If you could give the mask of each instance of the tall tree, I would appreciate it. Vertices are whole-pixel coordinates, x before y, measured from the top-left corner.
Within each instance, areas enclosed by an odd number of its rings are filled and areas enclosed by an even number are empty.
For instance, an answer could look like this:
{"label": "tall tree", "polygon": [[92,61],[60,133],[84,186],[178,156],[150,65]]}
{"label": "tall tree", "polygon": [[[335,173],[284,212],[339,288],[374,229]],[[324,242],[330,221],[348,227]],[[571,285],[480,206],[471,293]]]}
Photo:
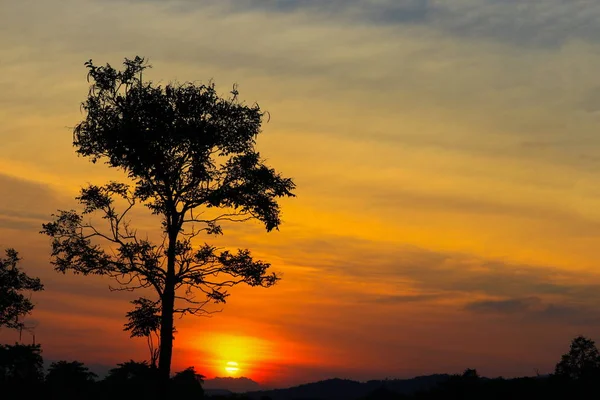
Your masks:
{"label": "tall tree", "polygon": [[0,327],[5,326],[9,328],[22,329],[24,326],[21,318],[29,313],[33,310],[34,306],[30,299],[26,296],[26,292],[31,291],[39,291],[43,290],[43,286],[38,278],[31,278],[17,266],[20,260],[17,252],[13,249],[6,249],[4,258],[0,258]]}
{"label": "tall tree", "polygon": [[[52,261],[57,271],[111,276],[118,281],[118,289],[154,288],[160,308],[160,344],[159,367],[164,382],[168,383],[172,353],[174,313],[203,314],[208,302],[225,303],[229,287],[241,283],[270,288],[280,277],[268,272],[270,264],[254,259],[247,248],[232,252],[206,244],[197,247],[193,241],[200,233],[223,234],[223,222],[260,221],[269,232],[281,224],[278,198],[293,196],[294,183],[266,165],[254,146],[265,114],[258,105],[249,106],[238,100],[236,87],[227,98],[218,96],[214,84],[172,83],[163,87],[142,79],[142,72],[149,67],[142,57],[124,60],[124,67],[120,72],[109,65],[97,66],[91,60],[86,63],[91,88],[82,106],[87,116],[74,129],[74,145],[78,154],[90,158],[93,163],[101,160],[127,174],[131,184],[111,182],[103,186],[91,185],[82,189],[77,199],[83,207],[83,212],[61,210],[41,231],[52,238]],[[155,242],[139,236],[128,220],[128,213],[137,204],[142,204],[162,220],[162,238]],[[106,228],[84,220],[84,214],[101,213]]]}

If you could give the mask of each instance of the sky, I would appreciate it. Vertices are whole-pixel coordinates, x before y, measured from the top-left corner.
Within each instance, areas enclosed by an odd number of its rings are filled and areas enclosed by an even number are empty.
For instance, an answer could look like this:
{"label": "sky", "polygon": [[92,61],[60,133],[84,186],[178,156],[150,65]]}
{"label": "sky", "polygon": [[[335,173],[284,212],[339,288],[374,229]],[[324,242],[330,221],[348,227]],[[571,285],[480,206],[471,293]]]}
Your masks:
{"label": "sky", "polygon": [[[600,279],[597,248],[600,237],[600,3],[578,0],[327,0],[282,1],[271,0],[126,0],[0,0],[0,249],[17,248],[25,271],[42,279],[46,291],[32,295],[37,308],[29,318],[46,359],[75,359],[98,366],[147,357],[146,343],[121,331],[131,294],[109,292],[107,279],[57,274],[49,263],[49,239],[37,233],[56,209],[71,209],[80,186],[123,178],[120,173],[75,155],[71,128],[84,117],[79,106],[88,92],[84,61],[117,65],[126,57],[145,56],[153,66],[146,77],[162,84],[174,81],[214,82],[223,95],[237,82],[241,98],[270,112],[256,146],[271,166],[295,180],[297,198],[282,200],[283,222],[279,232],[267,232],[258,224],[236,225],[215,241],[217,245],[248,248],[282,274],[283,280],[271,289],[236,287],[222,311],[211,316],[177,320],[173,370],[193,365],[206,376],[227,376],[227,362],[239,363],[235,376],[247,376],[266,386],[285,386],[333,377],[357,379],[404,378],[433,373],[456,373],[475,367],[481,375],[512,377],[551,372],[574,336],[600,337]],[[157,230],[156,222],[140,210],[135,223],[142,229]],[[1,330],[0,341],[14,341],[15,333]]]}

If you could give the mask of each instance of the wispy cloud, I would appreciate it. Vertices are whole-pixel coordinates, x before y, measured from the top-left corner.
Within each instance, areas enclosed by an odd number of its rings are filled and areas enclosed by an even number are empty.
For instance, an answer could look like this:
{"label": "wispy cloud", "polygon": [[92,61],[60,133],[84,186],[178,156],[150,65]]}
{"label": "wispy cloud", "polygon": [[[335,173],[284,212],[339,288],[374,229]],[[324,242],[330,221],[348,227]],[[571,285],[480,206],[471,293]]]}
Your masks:
{"label": "wispy cloud", "polygon": [[438,299],[443,296],[439,294],[407,294],[405,295],[394,295],[380,296],[376,297],[371,300],[373,303],[384,304],[392,304],[407,303],[429,301]]}
{"label": "wispy cloud", "polygon": [[[585,0],[567,2],[560,0],[536,0],[525,3],[514,1],[463,0],[450,2],[430,0],[334,0],[325,2],[316,0],[301,1],[285,0],[233,0],[220,2],[220,7],[224,14],[251,12],[265,12],[277,14],[307,14],[317,17],[390,27],[406,25],[425,25],[449,34],[480,40],[484,39],[501,41],[520,46],[532,46],[557,47],[572,39],[588,40],[595,42],[600,38],[600,31],[594,23],[600,14],[600,7]],[[175,0],[167,3],[169,9],[175,12],[185,12],[209,8],[204,4],[187,0]],[[139,0],[139,2],[153,3],[149,0]]]}
{"label": "wispy cloud", "polygon": [[501,300],[491,300],[472,302],[467,304],[465,308],[470,311],[484,313],[495,313],[512,314],[530,310],[532,306],[540,303],[540,299],[536,297],[532,297],[528,298],[524,298]]}
{"label": "wispy cloud", "polygon": [[487,300],[471,302],[466,305],[465,309],[472,312],[490,315],[502,315],[515,317],[515,321],[530,323],[558,324],[565,325],[595,327],[600,325],[600,314],[596,311],[599,304],[595,303],[593,307],[589,305],[557,304],[543,302],[539,297],[531,297],[527,298],[513,298],[501,300]]}

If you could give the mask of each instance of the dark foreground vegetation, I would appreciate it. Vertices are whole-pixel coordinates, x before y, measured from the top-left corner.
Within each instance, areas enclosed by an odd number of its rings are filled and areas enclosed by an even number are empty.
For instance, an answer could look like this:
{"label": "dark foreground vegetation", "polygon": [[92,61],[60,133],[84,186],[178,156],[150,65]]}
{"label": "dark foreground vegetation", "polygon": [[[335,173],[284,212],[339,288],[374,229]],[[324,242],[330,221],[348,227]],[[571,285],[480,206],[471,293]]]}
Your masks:
{"label": "dark foreground vegetation", "polygon": [[[363,383],[347,380],[335,379],[284,389],[215,396],[210,397],[214,399],[263,400],[310,399],[336,400],[401,399],[579,399],[598,398],[600,394],[600,354],[593,341],[581,336],[573,339],[569,352],[562,356],[553,375],[510,379],[491,379],[480,377],[475,369],[468,369],[461,375],[435,375],[405,380],[368,381]],[[159,399],[160,374],[157,368],[146,362],[131,361],[120,364],[101,380],[82,363],[75,361],[60,361],[52,363],[44,372],[40,345],[0,345],[0,399],[32,398],[55,399]],[[202,387],[203,377],[192,366],[170,377],[169,399],[198,399],[206,396]]]}
{"label": "dark foreground vegetation", "polygon": [[[44,374],[40,345],[0,345],[0,399],[32,399],[36,398],[47,399],[158,399],[160,392],[160,377],[158,369],[145,362],[126,362],[111,370],[107,376],[101,380],[82,363],[75,361],[60,361],[52,363]],[[169,389],[171,399],[197,399],[203,397],[202,376],[195,371],[194,367],[190,367],[171,376]]]}

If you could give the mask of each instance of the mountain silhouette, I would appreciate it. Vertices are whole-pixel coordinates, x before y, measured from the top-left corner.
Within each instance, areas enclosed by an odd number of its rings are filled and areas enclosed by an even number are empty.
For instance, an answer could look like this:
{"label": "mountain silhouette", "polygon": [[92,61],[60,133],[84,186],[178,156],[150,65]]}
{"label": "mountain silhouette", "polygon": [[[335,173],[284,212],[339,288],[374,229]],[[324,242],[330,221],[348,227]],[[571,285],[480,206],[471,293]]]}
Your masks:
{"label": "mountain silhouette", "polygon": [[256,382],[251,379],[244,377],[240,377],[236,378],[232,377],[215,377],[214,379],[205,379],[203,386],[207,394],[217,395],[218,394],[223,395],[225,391],[236,393],[253,392],[261,390],[261,386]]}
{"label": "mountain silhouette", "polygon": [[379,393],[385,392],[408,395],[421,391],[428,390],[448,380],[451,376],[447,374],[438,374],[426,376],[416,377],[411,379],[375,380],[364,382],[336,378],[297,386],[284,389],[265,390],[245,393],[252,399],[260,399],[264,397],[268,397],[273,400],[302,399],[341,400],[353,400],[367,397],[374,392]]}

